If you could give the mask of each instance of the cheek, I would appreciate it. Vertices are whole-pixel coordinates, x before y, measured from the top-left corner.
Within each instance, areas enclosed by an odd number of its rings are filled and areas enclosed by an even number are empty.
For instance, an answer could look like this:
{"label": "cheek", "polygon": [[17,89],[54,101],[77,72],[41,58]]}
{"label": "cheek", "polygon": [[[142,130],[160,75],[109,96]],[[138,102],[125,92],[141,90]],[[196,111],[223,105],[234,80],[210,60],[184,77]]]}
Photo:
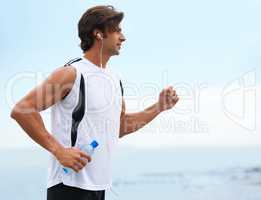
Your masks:
{"label": "cheek", "polygon": [[110,36],[105,39],[107,40],[104,40],[104,45],[105,45],[110,48],[111,46],[111,48],[115,48],[116,47],[119,40],[118,39],[117,35],[116,34],[114,35],[110,35]]}
{"label": "cheek", "polygon": [[111,37],[111,41],[116,42],[117,42],[119,37],[118,34],[113,34]]}
{"label": "cheek", "polygon": [[109,45],[110,46],[115,44],[117,40],[117,38],[112,36],[111,36],[107,38],[105,42],[104,40],[104,44]]}

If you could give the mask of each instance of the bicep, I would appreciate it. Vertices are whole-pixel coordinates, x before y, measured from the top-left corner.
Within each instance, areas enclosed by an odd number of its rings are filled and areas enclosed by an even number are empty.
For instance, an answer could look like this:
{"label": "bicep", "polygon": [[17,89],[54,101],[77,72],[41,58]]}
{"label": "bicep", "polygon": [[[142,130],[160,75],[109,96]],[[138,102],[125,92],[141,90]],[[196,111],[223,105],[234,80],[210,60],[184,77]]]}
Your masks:
{"label": "bicep", "polygon": [[76,77],[76,72],[74,68],[72,67],[63,67],[56,70],[42,83],[27,94],[18,104],[21,107],[29,107],[38,111],[41,111],[46,109],[53,105],[57,102],[61,100],[68,92],[71,89]]}

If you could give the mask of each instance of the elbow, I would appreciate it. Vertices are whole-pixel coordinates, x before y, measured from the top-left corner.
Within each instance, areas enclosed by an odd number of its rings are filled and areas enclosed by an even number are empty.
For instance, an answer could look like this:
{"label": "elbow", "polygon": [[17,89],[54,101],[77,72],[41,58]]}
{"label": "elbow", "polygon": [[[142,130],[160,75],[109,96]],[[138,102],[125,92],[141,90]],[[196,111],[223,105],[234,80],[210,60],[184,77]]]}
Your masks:
{"label": "elbow", "polygon": [[19,117],[36,112],[38,111],[37,106],[32,100],[27,98],[28,99],[23,99],[16,103],[16,104],[13,108],[10,114],[10,117],[14,119],[17,119]]}
{"label": "elbow", "polygon": [[26,114],[30,113],[33,110],[29,108],[31,107],[25,102],[20,102],[16,104],[13,108],[10,114],[10,116],[11,118],[16,120],[16,122],[18,118],[23,115]]}
{"label": "elbow", "polygon": [[10,114],[10,116],[11,118],[16,120],[19,114],[19,109],[17,105],[15,105],[12,110]]}

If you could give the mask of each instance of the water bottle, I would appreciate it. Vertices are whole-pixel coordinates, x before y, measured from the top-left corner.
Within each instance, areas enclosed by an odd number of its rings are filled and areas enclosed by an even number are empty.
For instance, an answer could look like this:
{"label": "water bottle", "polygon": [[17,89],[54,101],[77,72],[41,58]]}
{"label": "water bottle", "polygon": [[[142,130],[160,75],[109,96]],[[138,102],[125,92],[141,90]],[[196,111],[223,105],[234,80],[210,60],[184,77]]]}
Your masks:
{"label": "water bottle", "polygon": [[[89,145],[80,147],[80,150],[84,152],[88,155],[91,156],[94,152],[95,148],[98,147],[99,144],[98,143],[96,140],[93,140]],[[69,174],[74,171],[70,168],[66,167],[64,167],[63,170],[65,174]]]}

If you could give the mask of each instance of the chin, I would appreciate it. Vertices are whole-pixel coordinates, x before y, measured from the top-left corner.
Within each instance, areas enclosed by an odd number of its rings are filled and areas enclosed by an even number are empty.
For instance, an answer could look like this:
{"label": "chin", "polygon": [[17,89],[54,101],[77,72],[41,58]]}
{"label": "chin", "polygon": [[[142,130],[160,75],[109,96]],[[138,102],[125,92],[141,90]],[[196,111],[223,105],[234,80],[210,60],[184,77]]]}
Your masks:
{"label": "chin", "polygon": [[112,52],[111,56],[118,55],[121,53],[119,51],[115,51],[113,52]]}

